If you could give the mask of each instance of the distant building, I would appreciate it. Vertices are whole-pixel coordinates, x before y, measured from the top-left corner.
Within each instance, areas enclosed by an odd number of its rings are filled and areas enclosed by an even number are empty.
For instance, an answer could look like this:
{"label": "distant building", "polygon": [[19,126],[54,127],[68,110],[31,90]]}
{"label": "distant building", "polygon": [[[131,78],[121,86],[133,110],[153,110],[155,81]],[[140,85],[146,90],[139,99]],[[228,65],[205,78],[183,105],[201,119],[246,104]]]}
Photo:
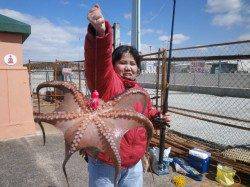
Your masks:
{"label": "distant building", "polygon": [[174,71],[172,72],[179,73],[193,73],[197,72],[198,73],[202,73],[206,72],[205,62],[199,61],[194,61],[192,62],[186,62],[174,63],[173,62],[172,67]]}
{"label": "distant building", "polygon": [[238,72],[246,73],[250,73],[250,60],[248,59],[244,60],[239,60],[237,61],[238,65]]}
{"label": "distant building", "polygon": [[194,73],[195,72],[200,73],[204,73],[205,71],[205,62],[203,61],[193,61],[192,63],[191,61],[190,70],[189,72]]}
{"label": "distant building", "polygon": [[196,61],[192,61],[194,62],[189,62],[173,63],[173,68],[172,72],[179,73],[209,73],[213,74],[220,73],[228,73],[243,72],[247,72],[247,68],[242,66],[246,66],[247,65],[243,65],[239,66],[240,62],[236,61],[232,62],[225,61],[221,62],[214,62]]}
{"label": "distant building", "polygon": [[238,64],[237,62],[233,63],[223,62],[215,62],[217,63],[212,63],[211,66],[210,72],[211,74],[222,73],[233,73],[237,72],[238,68]]}
{"label": "distant building", "polygon": [[172,70],[173,68],[172,72],[177,73],[189,73],[190,69],[190,64],[180,64],[176,63],[172,65]]}

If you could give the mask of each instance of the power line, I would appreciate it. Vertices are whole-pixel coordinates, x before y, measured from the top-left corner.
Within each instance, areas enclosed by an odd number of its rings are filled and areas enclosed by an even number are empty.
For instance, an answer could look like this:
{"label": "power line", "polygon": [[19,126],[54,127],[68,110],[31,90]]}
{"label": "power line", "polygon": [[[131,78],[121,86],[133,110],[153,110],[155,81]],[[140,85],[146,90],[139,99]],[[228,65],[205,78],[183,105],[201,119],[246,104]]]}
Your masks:
{"label": "power line", "polygon": [[168,1],[165,1],[165,2],[160,8],[157,14],[156,13],[153,17],[152,16],[150,20],[143,22],[147,24],[154,20],[155,18],[159,16],[165,7],[167,5]]}

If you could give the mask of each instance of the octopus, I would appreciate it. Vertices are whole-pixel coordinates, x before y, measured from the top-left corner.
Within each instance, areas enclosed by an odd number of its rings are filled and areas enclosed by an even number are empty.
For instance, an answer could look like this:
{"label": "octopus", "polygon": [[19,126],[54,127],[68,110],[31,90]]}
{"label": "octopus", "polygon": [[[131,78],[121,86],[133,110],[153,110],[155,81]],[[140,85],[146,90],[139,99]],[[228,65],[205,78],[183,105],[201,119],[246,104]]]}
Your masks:
{"label": "octopus", "polygon": [[[72,82],[56,81],[52,81],[39,84],[36,90],[38,99],[39,107],[37,112],[34,112],[34,121],[40,125],[43,133],[43,140],[45,145],[45,132],[42,123],[43,122],[53,125],[63,133],[65,141],[65,157],[62,165],[65,178],[69,185],[65,167],[67,162],[74,153],[78,151],[82,151],[86,152],[96,159],[99,152],[105,152],[113,161],[115,167],[114,186],[118,186],[118,177],[121,171],[121,158],[119,150],[121,138],[130,129],[141,126],[145,128],[147,133],[147,138],[148,146],[153,133],[153,126],[150,120],[145,116],[143,114],[146,108],[147,93],[138,89],[130,89],[122,94],[107,102],[105,102],[100,99],[99,105],[97,109],[93,109],[91,106],[91,99],[84,96],[82,92],[78,90],[76,85]],[[52,113],[42,113],[40,109],[40,103],[39,92],[41,88],[51,87],[60,90],[63,94],[63,98],[59,106]],[[140,108],[140,112],[135,111],[135,107]]]}

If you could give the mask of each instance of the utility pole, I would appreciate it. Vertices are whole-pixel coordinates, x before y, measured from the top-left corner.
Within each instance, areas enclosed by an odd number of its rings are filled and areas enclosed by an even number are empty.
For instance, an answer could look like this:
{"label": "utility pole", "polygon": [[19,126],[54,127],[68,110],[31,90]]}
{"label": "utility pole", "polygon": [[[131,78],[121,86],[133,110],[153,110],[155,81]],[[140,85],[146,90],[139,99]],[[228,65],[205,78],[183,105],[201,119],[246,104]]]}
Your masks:
{"label": "utility pole", "polygon": [[140,52],[141,48],[140,50],[141,45],[140,36],[140,7],[141,1],[139,0],[132,0],[132,23],[131,40],[131,45],[134,47]]}
{"label": "utility pole", "polygon": [[120,44],[120,24],[118,23],[114,23],[112,29],[113,27],[113,48],[116,49]]}

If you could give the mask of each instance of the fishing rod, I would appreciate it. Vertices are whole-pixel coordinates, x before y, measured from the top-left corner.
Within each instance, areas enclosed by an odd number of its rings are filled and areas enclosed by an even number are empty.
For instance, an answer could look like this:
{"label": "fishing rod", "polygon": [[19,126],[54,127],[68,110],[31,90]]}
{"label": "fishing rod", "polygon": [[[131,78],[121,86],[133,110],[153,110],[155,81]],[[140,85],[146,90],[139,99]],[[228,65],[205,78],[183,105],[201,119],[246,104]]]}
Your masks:
{"label": "fishing rod", "polygon": [[[155,173],[159,175],[163,175],[168,173],[168,169],[166,165],[163,160],[163,156],[165,148],[165,144],[164,146],[165,140],[165,136],[166,126],[170,127],[169,123],[164,122],[166,121],[161,120],[160,123],[160,135],[159,154],[159,160],[155,169]],[[169,53],[167,69],[167,75],[166,79],[167,83],[164,101],[163,105],[162,114],[165,114],[168,110],[168,101],[169,91],[170,73],[171,64],[172,52],[173,32],[174,28],[174,24],[175,10],[176,0],[173,0],[172,22],[171,27],[171,33],[170,40]]]}

